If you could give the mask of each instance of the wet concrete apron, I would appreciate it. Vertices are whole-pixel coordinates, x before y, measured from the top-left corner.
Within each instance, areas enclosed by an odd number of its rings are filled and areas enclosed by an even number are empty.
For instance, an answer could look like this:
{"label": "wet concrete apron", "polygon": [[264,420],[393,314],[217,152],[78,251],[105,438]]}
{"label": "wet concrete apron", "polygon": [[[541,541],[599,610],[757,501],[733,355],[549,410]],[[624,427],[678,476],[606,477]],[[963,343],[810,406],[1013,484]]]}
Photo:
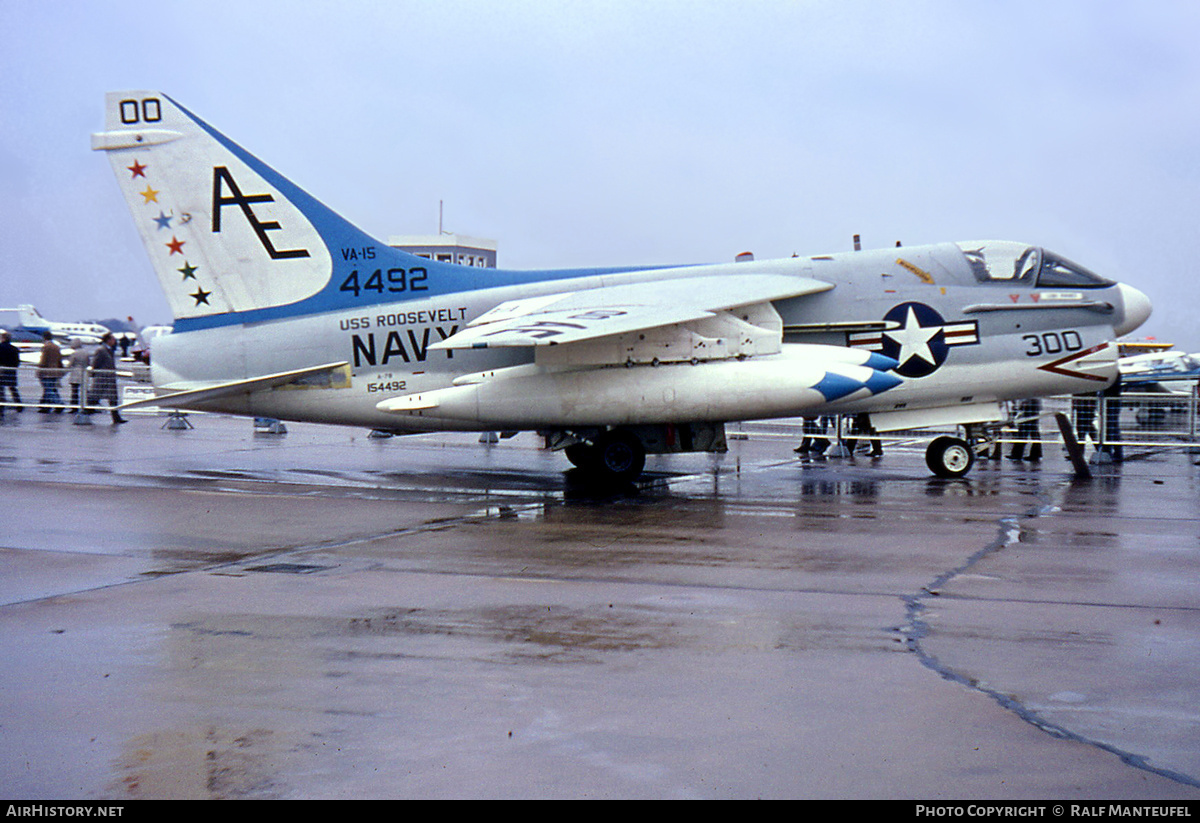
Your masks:
{"label": "wet concrete apron", "polygon": [[0,430],[0,465],[8,509],[0,532],[1,794],[12,797],[702,797],[1195,798],[1199,777],[1197,471],[1184,454],[1146,456],[1081,485],[1057,457],[1040,466],[982,465],[965,481],[930,480],[918,451],[892,449],[881,461],[798,462],[781,443],[752,436],[721,458],[694,456],[651,463],[649,480],[637,489],[592,488],[526,436],[490,448],[460,435],[376,441],[346,430],[296,426],[283,438],[254,437],[246,422],[204,417],[193,432],[163,432],[152,419],[84,432],[41,421]]}

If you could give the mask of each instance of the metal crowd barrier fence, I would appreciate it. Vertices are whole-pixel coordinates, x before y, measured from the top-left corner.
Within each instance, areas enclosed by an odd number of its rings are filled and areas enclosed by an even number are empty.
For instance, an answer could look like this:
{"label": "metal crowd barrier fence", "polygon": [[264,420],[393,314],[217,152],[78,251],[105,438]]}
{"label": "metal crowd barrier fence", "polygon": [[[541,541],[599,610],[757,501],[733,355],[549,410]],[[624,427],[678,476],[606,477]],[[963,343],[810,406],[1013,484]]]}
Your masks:
{"label": "metal crowd barrier fence", "polygon": [[[1119,395],[1093,394],[1044,398],[1035,402],[1015,401],[1004,404],[1006,419],[992,428],[992,444],[1010,454],[1014,453],[1014,447],[1036,443],[1044,448],[1066,446],[1056,416],[1061,413],[1070,421],[1075,439],[1089,452],[1122,453],[1125,447],[1152,449],[1200,447],[1200,399],[1196,381],[1161,382],[1153,388],[1124,389]],[[768,436],[799,440],[806,436],[830,440],[829,456],[837,454],[837,445],[853,442],[858,449],[866,450],[871,441],[878,440],[886,447],[928,441],[939,433],[961,433],[957,426],[869,433],[856,432],[853,414],[811,419],[806,433],[802,418],[750,424],[756,432]],[[737,425],[728,433],[732,440],[745,436],[744,425]]]}
{"label": "metal crowd barrier fence", "polygon": [[1022,400],[1010,405],[1011,418],[1001,430],[999,443],[1037,442],[1047,445],[1061,445],[1063,439],[1055,419],[1057,414],[1063,414],[1071,423],[1076,440],[1085,447],[1132,447],[1163,448],[1196,446],[1198,439],[1198,398],[1195,381],[1187,381],[1173,389],[1156,391],[1125,390],[1115,395],[1100,394],[1045,398],[1035,407]]}
{"label": "metal crowd barrier fence", "polygon": [[[1038,401],[1018,401],[1006,403],[1008,415],[994,442],[1003,445],[1038,442],[1044,446],[1064,444],[1055,416],[1063,413],[1073,424],[1075,438],[1086,448],[1125,447],[1166,448],[1200,446],[1200,384],[1196,381],[1170,381],[1125,389],[1116,395],[1104,393],[1045,398]],[[37,366],[23,363],[18,369],[0,369],[0,412],[33,411],[90,415],[111,410],[111,406],[96,399],[98,376],[90,366],[82,377],[66,369],[48,385],[39,378]],[[854,440],[863,445],[877,439],[886,445],[909,440],[927,440],[936,430],[893,431],[880,434],[855,432],[853,416],[827,416],[821,420],[822,435],[834,442]],[[117,380],[118,403],[153,395],[146,366],[121,360],[113,376]],[[797,418],[787,421],[768,421],[762,425],[777,428],[779,437],[795,437],[803,422]],[[169,414],[163,410],[145,406],[142,413]],[[735,438],[739,436],[736,428],[730,435]]]}
{"label": "metal crowd barrier fence", "polygon": [[42,374],[38,366],[24,363],[16,369],[0,367],[0,414],[30,411],[48,414],[60,414],[69,413],[90,415],[110,411],[113,407],[105,400],[97,396],[99,387],[108,381],[115,381],[118,403],[123,402],[128,391],[141,383],[149,391],[148,370],[132,368],[134,364],[121,362],[110,374],[98,374],[90,365],[82,374],[67,368],[57,370],[58,374]]}

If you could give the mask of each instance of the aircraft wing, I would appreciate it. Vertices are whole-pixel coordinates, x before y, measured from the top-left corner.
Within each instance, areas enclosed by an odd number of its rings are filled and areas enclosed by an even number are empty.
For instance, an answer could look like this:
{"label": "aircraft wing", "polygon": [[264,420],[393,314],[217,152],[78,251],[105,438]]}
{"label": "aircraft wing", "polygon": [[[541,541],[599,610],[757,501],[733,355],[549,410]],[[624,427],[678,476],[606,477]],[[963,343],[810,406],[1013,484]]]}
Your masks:
{"label": "aircraft wing", "polygon": [[429,347],[435,349],[474,349],[502,347],[537,347],[573,343],[711,318],[733,308],[826,291],[833,288],[832,284],[809,278],[785,275],[763,274],[721,278],[709,276],[632,283],[507,301],[472,321],[463,331]]}

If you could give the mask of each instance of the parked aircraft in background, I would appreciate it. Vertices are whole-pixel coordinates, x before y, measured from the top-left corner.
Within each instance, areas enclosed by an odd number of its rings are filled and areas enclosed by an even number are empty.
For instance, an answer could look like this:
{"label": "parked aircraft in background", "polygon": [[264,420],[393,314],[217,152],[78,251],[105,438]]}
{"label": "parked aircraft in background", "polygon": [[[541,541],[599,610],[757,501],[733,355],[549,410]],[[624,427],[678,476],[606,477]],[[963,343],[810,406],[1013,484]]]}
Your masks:
{"label": "parked aircraft in background", "polygon": [[152,364],[157,406],[210,410],[269,418],[353,425],[402,433],[454,430],[540,431],[576,465],[601,475],[629,479],[641,473],[646,453],[723,450],[726,421],[865,412],[876,431],[961,423],[968,436],[936,438],[926,454],[936,474],[959,477],[971,467],[982,425],[1002,419],[1003,400],[1100,390],[1117,379],[1115,337],[1139,326],[1151,312],[1147,297],[1039,247],[1003,241],[955,243],[784,259],[689,266],[528,271],[484,270],[418,258],[369,237],[170,98],[157,91],[109,93],[104,132],[93,135],[93,148],[106,152],[175,317],[173,333],[155,340]]}
{"label": "parked aircraft in background", "polygon": [[34,306],[26,304],[13,308],[0,308],[0,316],[5,318],[6,328],[16,341],[24,340],[32,342],[41,342],[44,332],[49,331],[58,341],[67,342],[77,338],[86,344],[98,343],[109,330],[106,326],[93,323],[72,323],[53,321],[43,318]]}
{"label": "parked aircraft in background", "polygon": [[1121,357],[1118,362],[1121,379],[1124,384],[1141,384],[1167,380],[1193,380],[1200,379],[1200,352],[1192,353],[1170,350],[1153,352]]}

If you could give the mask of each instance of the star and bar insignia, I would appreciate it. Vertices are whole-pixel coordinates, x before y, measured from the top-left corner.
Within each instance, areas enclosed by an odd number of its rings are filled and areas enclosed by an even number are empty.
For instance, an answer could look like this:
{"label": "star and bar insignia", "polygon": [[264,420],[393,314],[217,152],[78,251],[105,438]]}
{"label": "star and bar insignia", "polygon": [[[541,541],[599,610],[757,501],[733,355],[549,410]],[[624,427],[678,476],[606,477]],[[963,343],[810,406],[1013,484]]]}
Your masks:
{"label": "star and bar insignia", "polygon": [[952,347],[979,344],[977,320],[947,323],[941,315],[930,306],[916,302],[907,302],[894,307],[883,317],[890,327],[882,331],[854,332],[847,334],[847,345],[879,352],[898,361],[900,365],[894,371],[905,377],[922,377],[933,373],[945,362]]}

